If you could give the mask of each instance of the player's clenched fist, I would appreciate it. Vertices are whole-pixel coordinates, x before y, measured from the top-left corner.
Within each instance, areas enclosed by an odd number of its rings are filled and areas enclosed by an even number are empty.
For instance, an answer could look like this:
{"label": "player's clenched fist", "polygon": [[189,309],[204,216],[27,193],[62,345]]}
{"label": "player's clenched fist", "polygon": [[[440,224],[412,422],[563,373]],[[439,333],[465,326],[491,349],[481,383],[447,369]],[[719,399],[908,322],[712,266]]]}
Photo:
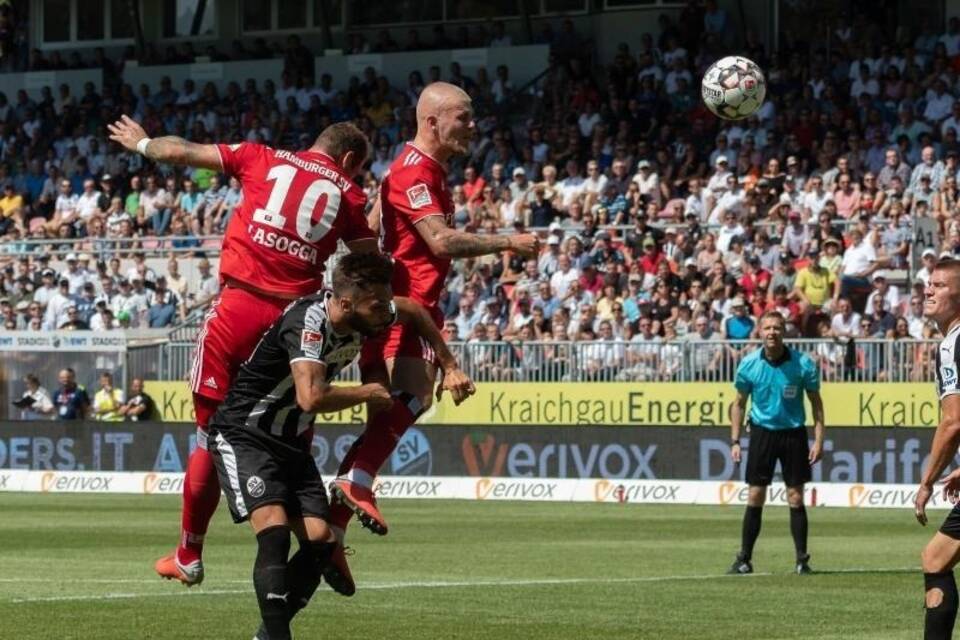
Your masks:
{"label": "player's clenched fist", "polygon": [[540,242],[539,237],[535,234],[518,234],[510,237],[510,249],[523,257],[529,258],[538,256],[540,249]]}
{"label": "player's clenched fist", "polygon": [[379,411],[388,409],[392,404],[393,400],[389,389],[381,383],[372,383],[365,385],[367,388],[366,398],[367,396],[368,412],[373,413]]}
{"label": "player's clenched fist", "polygon": [[452,368],[444,370],[442,383],[437,390],[437,400],[441,400],[444,391],[448,391],[453,399],[455,405],[459,405],[467,398],[475,393],[476,389],[472,380],[460,368]]}

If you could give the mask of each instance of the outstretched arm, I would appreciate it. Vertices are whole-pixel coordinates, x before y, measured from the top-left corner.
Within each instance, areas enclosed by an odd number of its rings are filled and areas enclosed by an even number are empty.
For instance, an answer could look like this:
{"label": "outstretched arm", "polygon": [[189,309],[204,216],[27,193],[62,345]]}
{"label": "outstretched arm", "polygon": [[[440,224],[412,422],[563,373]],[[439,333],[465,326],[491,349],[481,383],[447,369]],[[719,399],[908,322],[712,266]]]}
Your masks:
{"label": "outstretched arm", "polygon": [[524,257],[536,257],[539,251],[539,239],[535,234],[497,235],[480,235],[458,231],[447,226],[442,215],[431,215],[421,219],[416,225],[417,230],[427,243],[434,254],[442,258],[464,258],[491,254],[506,250],[512,250]]}
{"label": "outstretched arm", "polygon": [[120,120],[108,125],[111,139],[131,152],[140,153],[151,160],[164,163],[206,168],[219,171],[223,170],[221,156],[215,144],[197,144],[176,136],[164,136],[152,139],[148,137],[141,125],[128,116],[123,115]]}

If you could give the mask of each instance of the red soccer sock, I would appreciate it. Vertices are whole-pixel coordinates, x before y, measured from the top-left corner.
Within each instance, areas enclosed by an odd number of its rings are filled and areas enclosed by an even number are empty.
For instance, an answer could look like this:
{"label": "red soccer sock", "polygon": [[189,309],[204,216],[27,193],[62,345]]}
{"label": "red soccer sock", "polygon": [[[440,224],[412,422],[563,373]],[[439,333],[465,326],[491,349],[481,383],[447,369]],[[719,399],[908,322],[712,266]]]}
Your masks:
{"label": "red soccer sock", "polygon": [[[220,490],[212,457],[206,448],[206,443],[198,444],[189,458],[183,488],[183,501],[181,519],[181,536],[177,551],[177,558],[184,565],[201,558],[204,539],[209,523],[218,505],[220,494]],[[195,395],[194,402],[198,426],[205,433],[208,423],[220,402],[215,400]]]}
{"label": "red soccer sock", "polygon": [[383,464],[392,453],[397,443],[406,431],[416,420],[422,412],[420,401],[407,393],[396,393],[391,407],[371,417],[363,434],[351,451],[345,459],[344,463],[350,463],[345,471],[345,464],[341,464],[340,475],[351,480],[349,470],[358,469],[368,474],[370,478],[375,478]]}

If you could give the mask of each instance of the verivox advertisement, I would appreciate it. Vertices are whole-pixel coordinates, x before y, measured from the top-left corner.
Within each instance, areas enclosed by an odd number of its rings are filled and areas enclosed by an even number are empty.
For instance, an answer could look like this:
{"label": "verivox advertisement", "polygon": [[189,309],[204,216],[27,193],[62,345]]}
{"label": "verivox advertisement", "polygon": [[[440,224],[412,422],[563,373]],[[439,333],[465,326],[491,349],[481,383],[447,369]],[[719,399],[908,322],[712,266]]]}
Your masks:
{"label": "verivox advertisement", "polygon": [[[458,408],[447,400],[431,408],[419,423],[426,425],[476,425],[619,426],[653,426],[658,425],[715,426],[728,424],[730,407],[735,397],[733,384],[721,383],[481,383],[476,395]],[[826,383],[821,387],[827,418],[832,425],[856,427],[934,427],[939,419],[939,406],[933,385],[928,383]],[[163,420],[179,422],[193,420],[191,393],[186,382],[147,382],[147,390],[156,401]],[[326,424],[362,424],[366,418],[364,407],[318,416],[318,422]]]}
{"label": "verivox advertisement", "polygon": [[[383,470],[384,475],[419,477],[486,477],[542,479],[671,480],[742,481],[745,465],[735,465],[730,458],[729,433],[725,427],[565,427],[542,425],[498,427],[415,425],[403,437]],[[158,474],[182,472],[197,439],[193,425],[169,423],[0,422],[0,469],[75,472],[145,471]],[[813,467],[813,482],[911,484],[918,482],[933,433],[931,429],[836,428],[827,428],[822,461]],[[313,438],[312,454],[323,475],[332,475],[362,428],[354,425],[319,425]],[[493,485],[478,488],[484,496],[498,497],[509,490]],[[416,490],[430,493],[430,484],[422,484]]]}

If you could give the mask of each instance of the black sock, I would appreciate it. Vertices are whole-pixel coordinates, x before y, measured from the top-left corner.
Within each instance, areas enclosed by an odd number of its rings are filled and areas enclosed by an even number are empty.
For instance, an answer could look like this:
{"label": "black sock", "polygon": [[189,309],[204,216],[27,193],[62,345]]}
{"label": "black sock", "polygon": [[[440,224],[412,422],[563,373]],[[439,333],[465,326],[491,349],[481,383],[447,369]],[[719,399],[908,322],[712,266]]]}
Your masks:
{"label": "black sock", "polygon": [[[292,620],[299,611],[306,607],[318,587],[322,577],[324,568],[328,565],[337,543],[317,542],[301,542],[298,552],[291,557],[287,564],[287,577],[290,587],[290,593],[287,609],[288,622]],[[274,640],[263,623],[257,633],[258,640]]]}
{"label": "black sock", "polygon": [[938,573],[924,573],[925,590],[940,589],[943,594],[942,600],[937,606],[925,608],[925,625],[924,640],[949,640],[952,636],[953,629],[957,614],[958,606],[958,593],[953,571]]}
{"label": "black sock", "polygon": [[290,548],[290,527],[283,525],[266,528],[257,534],[258,550],[253,573],[254,583],[264,628],[270,640],[291,640],[288,609],[292,593],[287,573],[287,560]]}
{"label": "black sock", "polygon": [[750,561],[755,543],[759,535],[761,528],[763,506],[747,506],[744,515],[742,529],[742,536],[741,553],[744,560]]}
{"label": "black sock", "polygon": [[798,560],[805,559],[807,555],[808,520],[804,504],[797,507],[790,507],[790,528],[794,543]]}

